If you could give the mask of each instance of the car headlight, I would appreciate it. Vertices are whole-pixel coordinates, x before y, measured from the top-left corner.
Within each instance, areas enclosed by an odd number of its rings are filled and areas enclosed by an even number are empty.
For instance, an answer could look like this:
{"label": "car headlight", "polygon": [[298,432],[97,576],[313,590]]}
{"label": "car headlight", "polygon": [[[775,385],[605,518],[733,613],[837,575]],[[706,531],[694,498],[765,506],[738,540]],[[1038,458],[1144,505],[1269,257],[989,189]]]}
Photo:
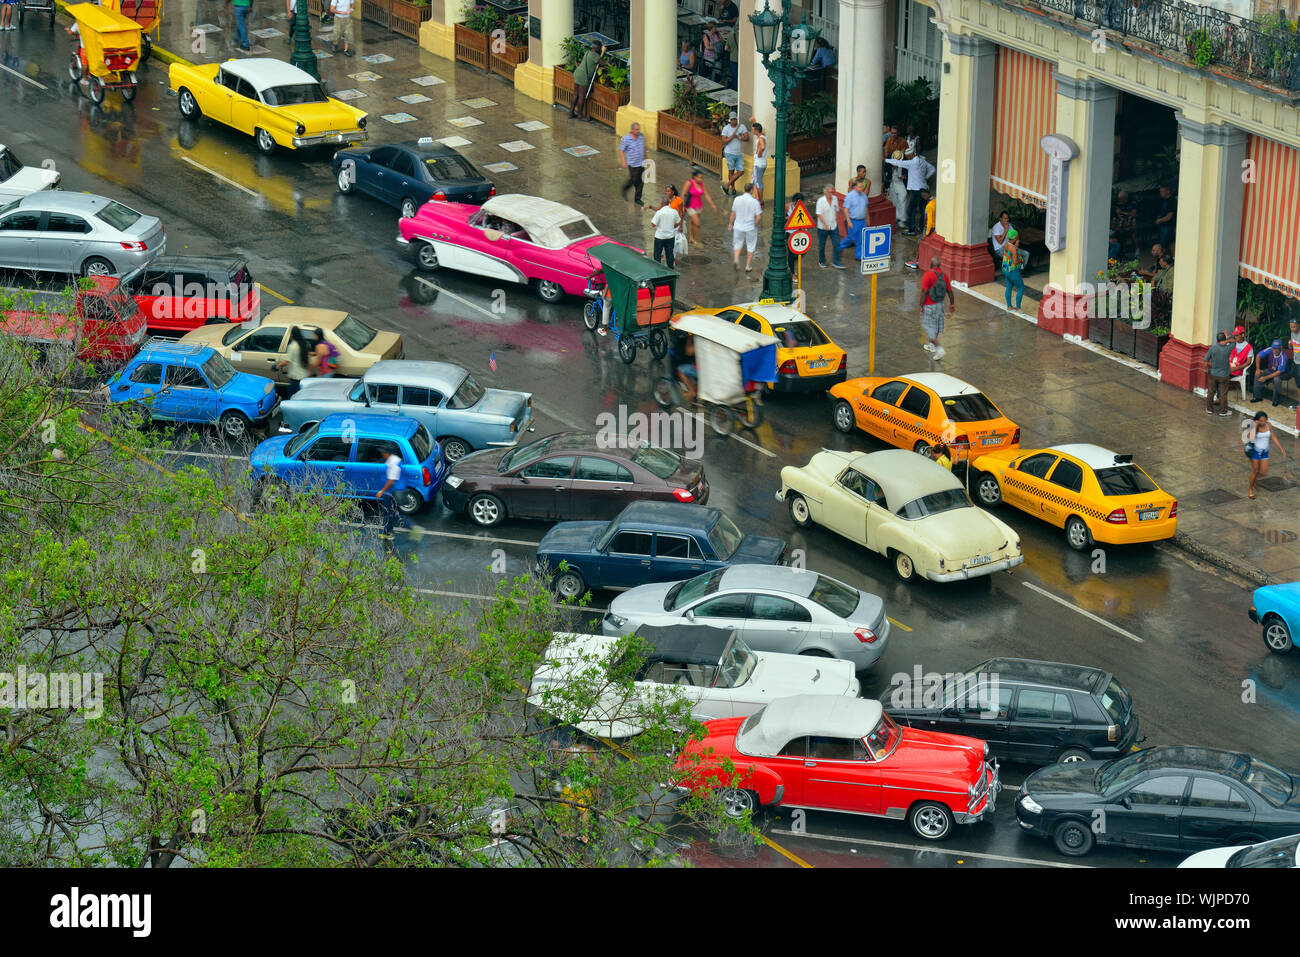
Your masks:
{"label": "car headlight", "polygon": [[1027,794],[1022,794],[1019,800],[1020,805],[1027,813],[1038,814],[1042,812],[1043,808]]}
{"label": "car headlight", "polygon": [[447,486],[453,489],[459,488],[463,481],[461,477],[454,475],[448,475],[444,481]]}
{"label": "car headlight", "polygon": [[627,619],[614,613],[611,611],[606,614],[605,619],[609,624],[616,628],[621,628],[626,625]]}

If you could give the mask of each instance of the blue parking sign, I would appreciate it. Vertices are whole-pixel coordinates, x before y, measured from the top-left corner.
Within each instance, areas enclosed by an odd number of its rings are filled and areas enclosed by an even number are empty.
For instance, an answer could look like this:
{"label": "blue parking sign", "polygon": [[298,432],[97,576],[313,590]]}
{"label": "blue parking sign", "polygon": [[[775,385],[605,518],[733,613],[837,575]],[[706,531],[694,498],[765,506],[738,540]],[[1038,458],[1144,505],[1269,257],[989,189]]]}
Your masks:
{"label": "blue parking sign", "polygon": [[864,260],[885,259],[891,255],[891,245],[892,227],[888,225],[864,227],[859,237],[858,250],[858,258]]}

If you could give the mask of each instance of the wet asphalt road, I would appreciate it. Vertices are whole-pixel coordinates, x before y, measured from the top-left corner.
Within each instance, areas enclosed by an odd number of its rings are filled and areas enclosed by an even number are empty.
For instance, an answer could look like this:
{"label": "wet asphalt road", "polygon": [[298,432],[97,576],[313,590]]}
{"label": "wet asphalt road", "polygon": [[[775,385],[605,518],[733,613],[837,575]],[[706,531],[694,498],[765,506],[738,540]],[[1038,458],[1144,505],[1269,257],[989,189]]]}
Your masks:
{"label": "wet asphalt road", "polygon": [[[649,392],[662,366],[643,353],[631,367],[620,362],[610,342],[584,332],[576,299],[548,307],[522,287],[494,296],[493,285],[461,274],[439,273],[423,284],[395,241],[395,212],[369,199],[339,195],[324,157],[259,156],[249,139],[209,123],[182,125],[156,60],[133,108],[112,94],[102,109],[71,91],[65,72],[66,38],[23,37],[26,57],[0,72],[0,139],[31,164],[49,159],[62,171],[64,188],[105,194],[164,219],[170,254],[234,251],[247,256],[265,289],[264,309],[287,302],[352,310],[375,327],[402,332],[408,357],[448,359],[468,367],[486,384],[535,392],[535,438],[565,428],[593,430],[600,412],[656,412]],[[712,488],[710,504],[721,507],[746,531],[778,535],[805,551],[807,566],[881,595],[897,625],[882,661],[864,680],[864,694],[881,695],[895,672],[960,670],[995,654],[1072,661],[1112,670],[1132,691],[1148,743],[1194,743],[1248,751],[1290,770],[1300,770],[1300,660],[1270,656],[1246,615],[1249,588],[1164,546],[1107,550],[1105,573],[1093,573],[1091,557],[1070,552],[1058,531],[1011,510],[1001,516],[1021,533],[1026,563],[989,583],[901,585],[883,559],[820,529],[796,530],[774,496],[782,465],[803,463],[820,448],[875,450],[875,440],[834,432],[823,398],[777,398],[768,403],[765,424],[737,439],[703,434],[703,458]],[[905,825],[810,812],[803,837],[792,833],[789,813],[765,818],[769,836],[795,856],[818,866],[980,866],[1065,861],[1043,842],[1019,835],[1007,790],[993,821],[961,829],[940,847],[921,846]],[[454,601],[490,590],[493,550],[503,550],[508,575],[525,572],[545,525],[508,521],[489,535],[438,506],[419,517],[420,534],[399,538],[398,552],[415,555],[419,584]],[[609,203],[586,198],[593,187],[558,170],[531,184],[533,192],[583,208],[614,238],[643,244],[643,233]],[[850,350],[851,374],[865,373],[861,312],[844,292],[811,306],[833,337]],[[711,292],[714,305],[754,298],[756,285],[715,260],[685,282],[687,299]],[[247,452],[192,432],[199,455],[176,458],[205,467],[237,468]],[[701,865],[796,865],[770,846],[754,852],[697,851]],[[1092,866],[1170,865],[1178,856],[1103,850],[1084,861]],[[882,368],[892,372],[887,334],[888,312],[882,314]],[[1042,414],[1007,402],[1003,411],[1019,422]],[[1028,771],[1011,765],[1003,780],[1016,786]]]}

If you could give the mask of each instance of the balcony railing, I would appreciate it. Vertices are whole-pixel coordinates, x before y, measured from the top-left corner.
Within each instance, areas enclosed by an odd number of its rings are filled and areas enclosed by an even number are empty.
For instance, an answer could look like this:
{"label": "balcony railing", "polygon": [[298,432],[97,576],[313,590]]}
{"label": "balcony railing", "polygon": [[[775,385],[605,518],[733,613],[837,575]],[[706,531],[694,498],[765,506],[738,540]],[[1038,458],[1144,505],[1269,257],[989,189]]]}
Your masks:
{"label": "balcony railing", "polygon": [[1081,22],[1114,31],[1164,50],[1179,53],[1201,68],[1231,71],[1252,80],[1292,92],[1300,92],[1300,34],[1274,20],[1264,24],[1212,8],[1171,0],[1036,0],[1036,5]]}

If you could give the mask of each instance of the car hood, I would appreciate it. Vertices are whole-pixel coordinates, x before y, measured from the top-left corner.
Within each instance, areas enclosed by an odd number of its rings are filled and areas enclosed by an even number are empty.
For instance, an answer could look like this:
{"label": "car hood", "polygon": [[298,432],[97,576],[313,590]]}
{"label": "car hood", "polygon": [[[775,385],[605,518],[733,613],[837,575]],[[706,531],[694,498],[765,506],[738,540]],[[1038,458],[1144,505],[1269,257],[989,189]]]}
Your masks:
{"label": "car hood", "polygon": [[263,466],[268,466],[284,456],[284,448],[297,436],[291,435],[277,435],[264,440],[255,447],[250,456],[250,463],[256,471],[261,471]]}
{"label": "car hood", "polygon": [[1097,793],[1095,782],[1097,771],[1107,762],[1095,761],[1087,761],[1067,764],[1050,765],[1033,772],[1026,780],[1022,788],[1022,793],[1030,793],[1035,796],[1047,794],[1058,795],[1077,795],[1083,797],[1094,797]]}
{"label": "car hood", "polygon": [[409,239],[415,236],[430,236],[433,230],[452,232],[453,236],[465,234],[468,229],[467,221],[480,207],[475,205],[442,201],[431,201],[421,206],[414,217],[401,219],[399,223],[399,233],[404,238]]}
{"label": "car hood", "polygon": [[471,411],[479,414],[490,415],[497,415],[512,419],[518,417],[525,409],[531,397],[531,393],[520,392],[496,389],[486,389],[484,395]]}
{"label": "car hood", "polygon": [[965,736],[918,730],[904,727],[900,729],[902,733],[902,741],[887,761],[892,769],[931,773],[959,773],[975,778],[984,762],[985,742]]}
{"label": "car hood", "polygon": [[729,564],[778,564],[787,546],[784,540],[754,535],[745,535],[736,550],[728,560]]}
{"label": "car hood", "polygon": [[449,471],[448,475],[455,475],[465,479],[472,479],[484,477],[497,477],[500,460],[513,449],[486,449],[471,453],[456,461]]}
{"label": "car hood", "polygon": [[979,554],[995,553],[1005,545],[1018,552],[1018,536],[1000,520],[977,507],[972,506],[945,511],[908,523],[916,536],[928,545],[936,549],[940,556],[950,560],[963,560]]}
{"label": "car hood", "polygon": [[592,551],[596,542],[602,533],[608,526],[608,522],[591,522],[574,521],[557,523],[538,544],[538,554],[545,552],[576,553],[588,553]]}
{"label": "car hood", "polygon": [[675,616],[677,612],[664,610],[666,594],[680,582],[646,584],[634,587],[616,596],[609,606],[609,611],[628,619],[628,625],[624,630],[629,631],[653,616]]}
{"label": "car hood", "polygon": [[848,661],[787,654],[755,653],[758,662],[753,673],[745,684],[734,689],[737,697],[748,698],[752,695],[759,700],[767,701],[779,698],[808,694],[856,695],[859,688],[853,664]]}
{"label": "car hood", "polygon": [[1263,600],[1271,600],[1300,609],[1300,582],[1287,583],[1263,586],[1255,590],[1253,594],[1253,600],[1257,603]]}
{"label": "car hood", "polygon": [[227,402],[244,402],[257,405],[267,393],[265,389],[272,384],[270,379],[249,373],[237,372],[233,378],[221,391],[222,398]]}

